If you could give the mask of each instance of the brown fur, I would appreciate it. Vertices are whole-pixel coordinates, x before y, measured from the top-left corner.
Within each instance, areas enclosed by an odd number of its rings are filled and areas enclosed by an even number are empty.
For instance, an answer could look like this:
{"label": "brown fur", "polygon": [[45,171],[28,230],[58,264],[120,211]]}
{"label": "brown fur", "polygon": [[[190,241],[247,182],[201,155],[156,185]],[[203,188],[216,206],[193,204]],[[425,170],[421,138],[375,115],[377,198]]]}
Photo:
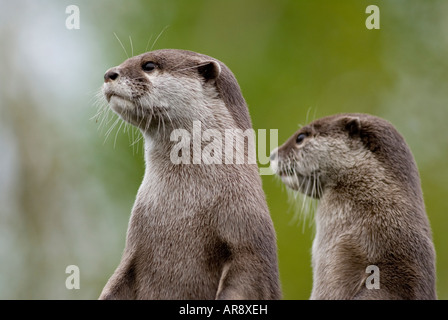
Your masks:
{"label": "brown fur", "polygon": [[[313,266],[314,280],[311,299],[436,299],[435,278],[435,255],[429,222],[426,215],[418,170],[411,152],[404,139],[390,123],[380,118],[364,114],[340,114],[319,119],[302,128],[284,143],[272,157],[277,166],[277,172],[289,187],[320,199],[315,215],[316,235],[313,245]],[[368,265],[376,265],[380,272],[380,289],[367,289],[365,282],[368,275],[365,270]],[[313,188],[305,187],[303,183],[307,178],[314,181]],[[307,137],[299,145],[295,140],[303,132]]]}
{"label": "brown fur", "polygon": [[[177,127],[191,132],[193,119],[201,121],[203,129],[210,128],[222,131],[227,128],[252,128],[247,107],[236,80],[232,73],[222,62],[207,56],[188,51],[168,49],[151,52],[131,58],[106,73],[104,92],[119,115],[140,128],[145,138],[146,172],[131,214],[127,235],[126,246],[120,264],[102,292],[100,299],[277,299],[281,296],[279,284],[275,233],[262,188],[257,166],[250,164],[173,164],[170,160],[170,152],[175,142],[170,140],[170,132]],[[156,71],[145,73],[140,67],[150,60],[157,65]],[[113,95],[119,95],[133,103],[125,108],[113,100]],[[170,87],[178,83],[182,84],[178,88]]]}

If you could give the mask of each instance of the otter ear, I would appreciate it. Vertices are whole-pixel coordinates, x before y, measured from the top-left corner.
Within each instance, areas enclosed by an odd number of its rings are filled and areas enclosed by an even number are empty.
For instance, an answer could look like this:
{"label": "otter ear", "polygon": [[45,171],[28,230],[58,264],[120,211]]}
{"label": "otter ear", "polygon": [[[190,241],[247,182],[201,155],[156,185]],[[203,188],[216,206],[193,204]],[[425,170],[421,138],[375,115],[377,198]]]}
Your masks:
{"label": "otter ear", "polygon": [[349,134],[351,136],[356,136],[360,134],[361,130],[361,125],[360,118],[358,117],[354,117],[350,116],[344,119],[344,125],[345,129]]}
{"label": "otter ear", "polygon": [[207,61],[203,63],[202,62],[198,68],[198,70],[199,74],[203,76],[206,81],[212,80],[216,80],[220,74],[221,72],[221,67],[217,61],[210,60],[212,61]]}

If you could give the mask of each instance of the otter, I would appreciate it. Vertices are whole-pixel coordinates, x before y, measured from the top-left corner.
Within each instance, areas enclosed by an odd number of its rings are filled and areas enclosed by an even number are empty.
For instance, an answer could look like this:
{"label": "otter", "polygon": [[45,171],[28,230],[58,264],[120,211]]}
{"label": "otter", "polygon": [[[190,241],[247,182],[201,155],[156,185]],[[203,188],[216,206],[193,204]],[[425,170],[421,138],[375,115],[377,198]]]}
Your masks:
{"label": "otter", "polygon": [[[435,276],[435,254],[430,226],[425,209],[419,175],[415,161],[408,145],[392,124],[382,118],[365,114],[339,114],[318,119],[300,129],[271,154],[271,165],[274,171],[288,187],[318,200],[315,221],[316,232],[312,248],[313,285],[310,299],[436,299]],[[375,285],[372,270],[378,277]]]}
{"label": "otter", "polygon": [[131,57],[120,65],[108,70],[104,76],[103,92],[112,110],[124,120],[140,129],[145,141],[145,173],[132,210],[127,232],[125,248],[120,263],[101,293],[101,299],[281,299],[277,257],[276,236],[262,187],[257,165],[246,162],[240,164],[228,163],[173,163],[171,158],[173,149],[177,143],[170,133],[177,129],[192,132],[194,122],[199,122],[203,130],[212,129],[221,132],[229,128],[244,130],[252,128],[249,112],[236,78],[225,64],[211,57],[190,51],[173,49],[162,49]]}

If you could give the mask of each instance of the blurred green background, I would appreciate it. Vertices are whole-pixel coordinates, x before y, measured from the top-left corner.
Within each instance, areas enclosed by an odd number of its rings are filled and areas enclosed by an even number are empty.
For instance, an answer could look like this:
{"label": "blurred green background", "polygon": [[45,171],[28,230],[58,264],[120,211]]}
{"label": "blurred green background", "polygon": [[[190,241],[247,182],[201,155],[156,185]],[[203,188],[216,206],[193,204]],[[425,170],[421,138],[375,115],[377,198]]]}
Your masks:
{"label": "blurred green background", "polygon": [[[101,87],[105,70],[122,62],[127,56],[113,33],[121,40],[128,53],[140,54],[148,49],[175,48],[192,50],[212,56],[226,63],[236,75],[248,104],[255,129],[277,129],[280,144],[302,124],[323,116],[341,112],[364,112],[387,118],[404,135],[414,154],[420,170],[428,216],[431,222],[437,254],[437,286],[439,299],[448,299],[448,170],[446,165],[448,157],[448,1],[395,0],[391,1],[336,1],[330,0],[286,1],[229,0],[225,1],[117,1],[113,0],[79,1],[0,1],[0,299],[96,299],[120,260],[130,211],[144,171],[142,144],[131,146],[133,135],[115,129],[106,140],[107,124],[102,130],[93,118],[96,113],[95,95]],[[311,251],[313,225],[300,219],[300,206],[295,206],[281,183],[272,176],[263,176],[264,188],[277,232],[281,280],[285,299],[308,299],[312,288]],[[82,287],[78,290],[67,290],[65,268],[73,264],[80,268]],[[380,8],[380,30],[369,30],[365,27],[366,7],[372,3]],[[76,4],[80,10],[80,30],[68,30],[65,25],[67,5]]]}

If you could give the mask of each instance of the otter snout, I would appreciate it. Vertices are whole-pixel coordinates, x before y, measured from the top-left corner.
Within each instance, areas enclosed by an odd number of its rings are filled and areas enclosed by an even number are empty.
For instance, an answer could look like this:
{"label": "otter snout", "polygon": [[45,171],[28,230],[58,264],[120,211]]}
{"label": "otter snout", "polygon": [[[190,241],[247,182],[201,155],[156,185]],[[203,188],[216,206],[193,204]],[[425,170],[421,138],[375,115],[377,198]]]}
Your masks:
{"label": "otter snout", "polygon": [[115,67],[106,71],[106,73],[104,75],[104,81],[105,83],[116,80],[119,76],[119,73],[117,68]]}

